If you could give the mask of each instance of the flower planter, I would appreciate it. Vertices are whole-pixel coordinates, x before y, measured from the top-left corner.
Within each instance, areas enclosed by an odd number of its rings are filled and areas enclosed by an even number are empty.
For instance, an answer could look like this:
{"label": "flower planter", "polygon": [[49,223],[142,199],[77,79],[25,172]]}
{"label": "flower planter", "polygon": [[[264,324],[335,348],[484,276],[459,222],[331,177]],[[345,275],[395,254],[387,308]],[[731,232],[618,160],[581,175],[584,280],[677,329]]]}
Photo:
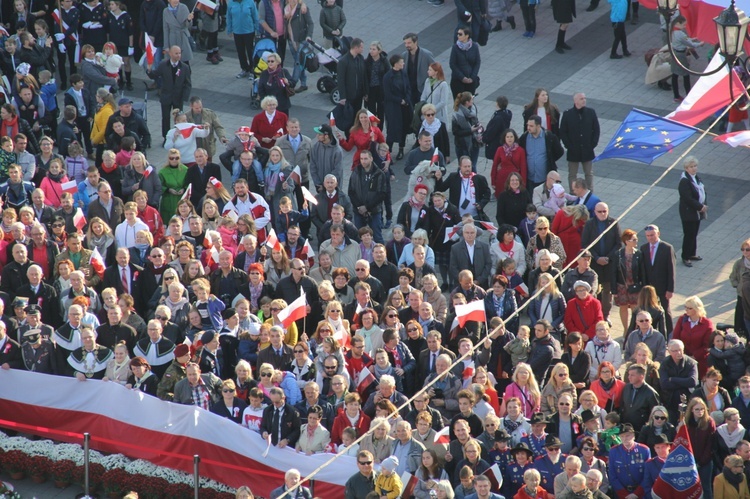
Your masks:
{"label": "flower planter", "polygon": [[31,477],[32,481],[38,484],[40,484],[45,483],[47,479],[45,475],[31,475]]}
{"label": "flower planter", "polygon": [[64,489],[70,486],[70,482],[62,480],[55,480],[54,483],[55,488]]}
{"label": "flower planter", "polygon": [[15,481],[23,480],[25,477],[25,472],[21,471],[11,471],[13,472],[9,472],[9,476],[10,476],[12,480],[17,480]]}

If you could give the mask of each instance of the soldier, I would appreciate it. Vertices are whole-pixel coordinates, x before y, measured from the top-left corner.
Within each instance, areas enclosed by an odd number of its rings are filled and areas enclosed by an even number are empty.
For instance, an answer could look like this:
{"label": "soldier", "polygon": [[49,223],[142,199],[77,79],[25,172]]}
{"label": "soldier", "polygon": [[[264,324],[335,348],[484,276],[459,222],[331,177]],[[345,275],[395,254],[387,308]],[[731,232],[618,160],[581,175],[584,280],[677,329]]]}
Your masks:
{"label": "soldier", "polygon": [[612,488],[618,499],[634,499],[644,497],[644,491],[641,485],[644,475],[645,465],[651,456],[649,448],[645,445],[635,442],[635,431],[631,424],[622,424],[620,436],[623,443],[612,448],[609,454],[609,475]]}
{"label": "soldier", "polygon": [[508,479],[504,481],[501,491],[505,497],[513,497],[513,491],[518,491],[524,484],[524,473],[528,470],[533,468],[533,462],[534,454],[526,442],[521,442],[511,449],[511,453],[513,457],[514,461],[509,463],[507,467],[507,474],[503,475]]}
{"label": "soldier", "polygon": [[52,342],[47,338],[43,338],[41,329],[30,329],[23,334],[24,342],[21,348],[21,353],[23,361],[23,367],[29,371],[47,374],[57,374],[57,359]]}
{"label": "soldier", "polygon": [[167,401],[172,401],[174,396],[174,388],[177,383],[186,377],[186,366],[190,359],[190,348],[185,344],[179,344],[174,349],[174,359],[162,377],[157,388],[157,396],[161,399]]}
{"label": "soldier", "polygon": [[545,455],[545,445],[547,434],[545,431],[548,421],[543,413],[539,412],[533,414],[530,421],[532,432],[522,438],[521,441],[526,444],[533,454],[533,458],[541,457]]}
{"label": "soldier", "polygon": [[564,466],[567,456],[561,452],[562,442],[556,435],[547,435],[545,443],[546,455],[536,458],[533,465],[534,469],[538,470],[541,476],[541,481],[540,485],[550,494],[554,494],[554,478],[559,474],[564,472]]}

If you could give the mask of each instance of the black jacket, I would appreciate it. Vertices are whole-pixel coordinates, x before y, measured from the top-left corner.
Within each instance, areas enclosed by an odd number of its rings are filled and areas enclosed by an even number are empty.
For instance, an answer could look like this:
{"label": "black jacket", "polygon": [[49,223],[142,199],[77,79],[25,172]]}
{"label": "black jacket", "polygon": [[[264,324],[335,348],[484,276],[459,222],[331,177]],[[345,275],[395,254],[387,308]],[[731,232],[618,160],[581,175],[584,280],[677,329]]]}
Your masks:
{"label": "black jacket", "polygon": [[355,100],[362,97],[367,94],[368,88],[368,79],[365,70],[365,61],[363,55],[353,56],[348,52],[339,59],[337,66],[337,77],[340,99]]}
{"label": "black jacket", "polygon": [[397,217],[397,223],[404,226],[406,237],[411,238],[413,232],[418,229],[422,229],[429,230],[429,218],[428,213],[429,207],[426,203],[419,212],[417,223],[412,227],[412,208],[409,201],[402,203],[399,209]]}
{"label": "black jacket", "polygon": [[464,78],[471,78],[475,84],[479,84],[479,78],[478,74],[481,66],[481,58],[478,44],[474,42],[469,50],[462,50],[455,44],[453,45],[450,56],[451,81],[460,81]]}
{"label": "black jacket", "polygon": [[599,122],[596,113],[592,108],[586,107],[579,109],[574,107],[564,112],[561,120],[560,131],[560,137],[567,150],[567,160],[573,162],[581,162],[592,161],[595,156],[594,150],[598,143],[600,136],[600,131]]}
{"label": "black jacket", "polygon": [[[562,157],[565,152],[564,148],[563,148],[557,135],[547,130],[543,130],[547,160],[547,173],[557,169],[556,161]],[[529,132],[524,132],[519,139],[519,145],[526,151],[526,143]]]}
{"label": "black jacket", "polygon": [[201,208],[199,205],[200,200],[206,195],[206,187],[210,178],[213,177],[221,181],[221,171],[219,166],[214,163],[208,163],[204,168],[202,175],[200,169],[197,165],[189,167],[186,176],[186,184],[192,186],[190,200],[195,207],[199,214],[201,214]]}
{"label": "black jacket", "polygon": [[455,205],[449,202],[445,202],[444,209],[441,213],[433,206],[428,210],[429,226],[428,232],[429,234],[429,246],[436,252],[449,252],[453,242],[451,241],[445,242],[445,230],[460,223],[461,217],[459,212]]}
{"label": "black jacket", "polygon": [[301,425],[299,415],[296,409],[291,404],[285,404],[283,410],[279,423],[281,428],[274,429],[272,424],[275,408],[272,404],[264,409],[260,427],[261,432],[268,432],[271,436],[271,442],[274,446],[278,445],[280,440],[286,439],[290,448],[293,448],[300,436]]}
{"label": "black jacket", "polygon": [[367,180],[367,174],[362,166],[358,164],[355,168],[351,175],[349,183],[348,193],[355,211],[361,206],[365,206],[370,214],[379,214],[382,210],[382,204],[386,195],[386,179],[384,173],[379,169],[372,165],[371,170],[371,179]]}
{"label": "black jacket", "polygon": [[[679,199],[679,212],[681,220],[686,221],[691,221],[696,222],[700,220],[699,210],[705,205],[699,202],[699,193],[693,182],[688,178],[685,172],[678,185]],[[696,174],[696,181],[701,182],[699,177]]]}
{"label": "black jacket", "polygon": [[511,127],[512,113],[509,109],[497,109],[485,128],[482,138],[485,145],[485,159],[493,160],[497,149],[504,143],[504,132]]}
{"label": "black jacket", "polygon": [[28,283],[19,287],[16,286],[15,296],[21,296],[29,298],[29,304],[40,305],[43,321],[54,328],[58,328],[62,323],[62,315],[60,309],[58,296],[56,291],[51,285],[41,282],[36,294]]}
{"label": "black jacket", "polygon": [[[597,273],[599,279],[599,283],[608,282],[613,284],[616,282],[617,262],[617,256],[622,245],[620,229],[619,225],[614,218],[608,217],[605,222],[605,230],[615,224],[615,228],[605,233],[603,238],[592,247],[590,251],[592,255],[591,264],[592,269]],[[587,247],[599,236],[598,225],[598,219],[595,217],[585,223],[582,231],[581,242],[581,247]],[[597,259],[601,257],[608,257],[609,263],[604,266],[598,264]]]}
{"label": "black jacket", "polygon": [[379,280],[386,294],[389,290],[398,285],[398,268],[392,263],[386,260],[382,266],[377,266],[379,265],[373,262],[370,265],[370,275]]}
{"label": "black jacket", "polygon": [[[452,172],[447,178],[443,177],[436,183],[435,190],[442,191],[449,190],[449,200],[452,205],[458,207],[460,202],[462,178],[460,172]],[[482,212],[484,208],[489,202],[492,195],[485,176],[475,175],[472,177],[474,183],[476,204],[478,204]]]}
{"label": "black jacket", "polygon": [[[135,136],[139,138],[144,148],[149,148],[151,144],[151,136],[147,126],[143,118],[134,111],[127,117],[122,116],[118,109],[108,120],[105,132],[105,136],[108,137],[113,133],[113,124],[115,119],[119,117],[123,119],[125,123],[125,127],[126,131],[130,132]],[[155,2],[161,0],[153,0]]]}
{"label": "black jacket", "polygon": [[[391,68],[387,53],[383,51],[380,54],[380,60],[383,63],[378,66],[379,71],[378,72],[379,80],[381,83],[381,89],[382,87],[383,77]],[[365,60],[365,76],[369,83],[369,81],[373,66],[375,62],[371,55],[368,54],[367,58]]]}
{"label": "black jacket", "polygon": [[180,61],[177,68],[177,75],[173,77],[172,72],[171,59],[168,57],[155,68],[147,73],[150,78],[155,79],[161,78],[162,84],[160,95],[160,102],[164,104],[170,104],[177,108],[181,109],[184,102],[188,100],[191,94],[192,89],[191,76],[191,67],[184,62]]}
{"label": "black jacket", "polygon": [[623,389],[620,402],[621,423],[630,423],[635,428],[641,428],[648,422],[651,411],[653,407],[660,404],[660,398],[656,390],[647,383],[638,388],[634,396],[634,386],[629,382]]}
{"label": "black jacket", "polygon": [[[139,25],[141,33],[149,33],[149,35],[154,37],[154,44],[157,49],[163,48],[163,13],[166,8],[166,3],[162,0],[144,0],[140,7]],[[141,47],[145,43],[144,40],[140,40]]]}

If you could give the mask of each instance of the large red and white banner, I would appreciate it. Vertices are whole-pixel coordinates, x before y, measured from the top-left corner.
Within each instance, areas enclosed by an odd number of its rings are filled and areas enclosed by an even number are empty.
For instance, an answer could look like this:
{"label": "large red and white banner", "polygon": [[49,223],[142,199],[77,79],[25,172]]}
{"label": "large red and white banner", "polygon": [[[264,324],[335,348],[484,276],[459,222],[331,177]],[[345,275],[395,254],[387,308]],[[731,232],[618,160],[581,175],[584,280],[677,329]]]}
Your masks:
{"label": "large red and white banner", "polygon": [[[721,13],[721,11],[728,7],[730,2],[725,0],[678,0],[679,12],[687,19],[687,31],[689,35],[712,45],[718,42],[718,33],[713,19]],[[750,0],[735,0],[736,9],[740,9],[746,13],[750,12]],[[641,4],[645,7],[651,9],[657,9],[657,0],[641,0]]]}
{"label": "large red and white banner", "polygon": [[[79,381],[75,379],[15,370],[0,370],[0,419],[23,425],[23,433],[35,433],[57,440],[81,443],[83,431],[91,434],[91,447],[103,452],[120,453],[132,458],[145,459],[155,464],[193,473],[193,455],[201,456],[200,474],[233,487],[249,485],[256,495],[268,497],[272,489],[282,485],[285,471],[294,467],[305,477],[331,458],[332,454],[303,455],[289,449],[271,448],[267,456],[261,459],[266,443],[259,434],[200,408],[167,402],[135,390],[130,390],[114,383],[95,380]],[[357,471],[355,457],[342,456],[314,476],[314,494],[323,497],[343,497],[345,482]]]}

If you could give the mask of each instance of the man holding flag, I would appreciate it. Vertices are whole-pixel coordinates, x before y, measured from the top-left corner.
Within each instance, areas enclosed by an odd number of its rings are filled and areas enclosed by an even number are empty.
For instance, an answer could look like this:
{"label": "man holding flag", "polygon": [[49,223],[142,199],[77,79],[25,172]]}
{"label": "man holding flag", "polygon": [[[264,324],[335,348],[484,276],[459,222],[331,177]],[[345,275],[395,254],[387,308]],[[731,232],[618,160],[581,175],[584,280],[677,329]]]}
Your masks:
{"label": "man holding flag", "polygon": [[188,100],[192,91],[191,72],[190,66],[182,61],[182,49],[176,45],[169,48],[169,59],[161,62],[155,69],[148,68],[147,75],[152,79],[156,80],[161,79],[162,83],[160,98],[162,113],[162,135],[165,140],[170,129],[172,109],[182,110],[184,102]]}
{"label": "man holding flag", "polygon": [[433,144],[433,139],[432,134],[428,131],[423,129],[418,136],[418,143],[419,147],[413,149],[406,155],[405,164],[405,171],[409,176],[421,161],[430,161],[431,164],[438,164],[443,174],[445,174],[446,168],[446,161],[443,152],[439,151]]}
{"label": "man holding flag", "polygon": [[[297,325],[297,330],[304,333],[306,324],[304,317],[308,315],[312,310],[309,303],[316,303],[318,299],[317,284],[313,279],[306,275],[306,267],[304,262],[298,258],[291,259],[291,275],[280,280],[276,288],[276,296],[280,297],[288,303],[292,303],[300,297],[307,296],[308,301],[305,305],[305,312],[300,318],[296,319]],[[314,322],[311,326],[313,330],[315,326]]]}

